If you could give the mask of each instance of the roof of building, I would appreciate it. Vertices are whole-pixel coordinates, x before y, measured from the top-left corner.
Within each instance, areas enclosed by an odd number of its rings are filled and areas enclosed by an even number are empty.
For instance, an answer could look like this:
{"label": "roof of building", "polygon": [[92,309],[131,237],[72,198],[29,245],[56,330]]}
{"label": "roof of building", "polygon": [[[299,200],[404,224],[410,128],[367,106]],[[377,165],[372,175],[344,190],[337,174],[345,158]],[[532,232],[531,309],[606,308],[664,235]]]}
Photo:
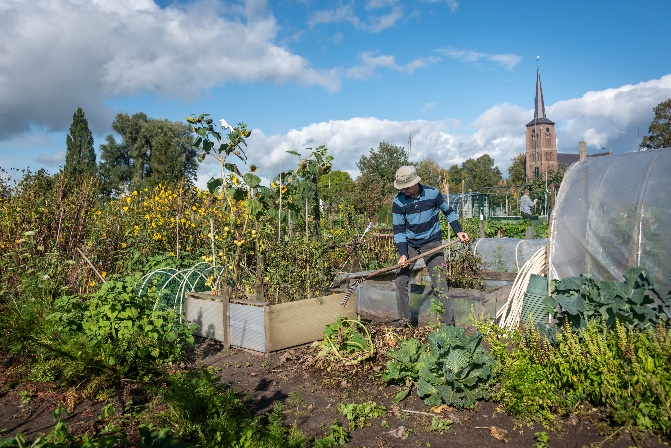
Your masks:
{"label": "roof of building", "polygon": [[[567,167],[580,160],[580,155],[573,153],[561,153],[557,152],[557,161],[559,165]],[[611,155],[611,152],[601,152],[603,153],[587,154],[588,158],[594,157],[605,156]]]}
{"label": "roof of building", "polygon": [[535,103],[534,119],[527,124],[526,127],[533,126],[539,124],[555,124],[546,117],[540,75],[540,70],[538,66],[537,71],[537,77]]}

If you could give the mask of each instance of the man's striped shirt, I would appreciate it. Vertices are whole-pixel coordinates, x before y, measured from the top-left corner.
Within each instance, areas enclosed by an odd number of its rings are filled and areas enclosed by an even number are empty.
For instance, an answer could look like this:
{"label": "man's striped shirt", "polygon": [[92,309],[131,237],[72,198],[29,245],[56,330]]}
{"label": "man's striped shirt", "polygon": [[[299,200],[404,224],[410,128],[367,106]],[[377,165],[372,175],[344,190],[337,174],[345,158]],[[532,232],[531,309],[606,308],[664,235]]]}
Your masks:
{"label": "man's striped shirt", "polygon": [[457,233],[462,231],[457,215],[445,200],[437,188],[420,184],[420,190],[417,198],[410,197],[401,192],[397,193],[394,198],[392,207],[394,240],[400,256],[408,255],[408,245],[418,247],[430,242],[442,239],[439,218],[439,212],[443,212],[453,230]]}

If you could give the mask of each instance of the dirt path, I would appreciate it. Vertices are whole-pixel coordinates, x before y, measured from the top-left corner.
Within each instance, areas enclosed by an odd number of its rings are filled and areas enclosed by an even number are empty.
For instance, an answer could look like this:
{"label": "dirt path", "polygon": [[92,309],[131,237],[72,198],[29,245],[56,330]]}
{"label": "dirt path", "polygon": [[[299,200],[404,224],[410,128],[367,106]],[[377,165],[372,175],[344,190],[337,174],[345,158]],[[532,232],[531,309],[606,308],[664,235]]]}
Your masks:
{"label": "dirt path", "polygon": [[[480,402],[475,409],[459,411],[447,408],[438,414],[433,413],[414,392],[400,404],[393,403],[393,398],[400,388],[384,384],[380,379],[387,359],[381,352],[374,361],[349,369],[334,367],[329,371],[318,367],[321,361],[314,346],[305,346],[266,355],[239,349],[226,349],[217,341],[198,338],[187,366],[211,366],[221,369],[222,379],[243,396],[247,406],[258,413],[268,412],[278,401],[284,404],[285,424],[295,425],[306,434],[312,436],[326,434],[334,421],[348,429],[348,420],[337,410],[338,404],[369,403],[385,406],[388,412],[384,418],[367,419],[364,427],[348,431],[351,437],[348,447],[427,447],[476,448],[501,446],[522,447],[537,447],[534,433],[544,431],[549,435],[549,447],[582,447],[586,446],[618,448],[667,446],[652,437],[636,441],[624,430],[611,437],[599,433],[595,427],[602,425],[596,412],[580,418],[574,417],[563,423],[563,430],[559,435],[538,425],[532,427],[521,425],[513,418],[498,410],[494,402]],[[10,360],[4,359],[0,364],[0,426],[3,438],[22,432],[32,440],[39,434],[48,432],[53,424],[52,414],[58,403],[77,400],[74,391],[60,390],[50,383],[23,384],[14,388],[18,381]],[[66,422],[74,433],[95,433],[98,415],[105,403],[76,403]],[[435,416],[454,423],[442,432],[430,429]],[[371,326],[373,335],[386,330],[382,327]],[[412,336],[413,329],[405,329],[404,337]]]}
{"label": "dirt path", "polygon": [[[370,419],[365,427],[349,431],[352,437],[348,447],[455,447],[474,448],[502,446],[536,447],[535,432],[546,431],[550,438],[549,447],[570,447],[599,446],[616,448],[665,446],[653,438],[647,438],[645,442],[636,441],[626,430],[610,438],[596,431],[596,426],[604,423],[598,421],[598,412],[584,418],[573,418],[563,423],[564,430],[559,434],[548,430],[539,425],[532,427],[520,424],[513,418],[498,410],[494,402],[480,402],[474,410],[445,409],[439,414],[434,414],[414,392],[400,404],[393,403],[393,398],[400,389],[396,386],[389,386],[380,381],[386,358],[380,354],[374,362],[349,370],[333,368],[330,372],[317,368],[316,347],[305,346],[267,355],[236,349],[227,350],[215,341],[202,341],[196,351],[196,364],[220,367],[223,380],[247,396],[247,404],[258,412],[268,412],[277,401],[283,402],[287,424],[295,424],[305,433],[311,435],[324,435],[332,423],[338,421],[343,427],[348,428],[348,421],[337,409],[338,404],[375,402],[386,407],[389,412],[385,418]],[[449,429],[441,433],[430,429],[434,416],[454,422]]]}

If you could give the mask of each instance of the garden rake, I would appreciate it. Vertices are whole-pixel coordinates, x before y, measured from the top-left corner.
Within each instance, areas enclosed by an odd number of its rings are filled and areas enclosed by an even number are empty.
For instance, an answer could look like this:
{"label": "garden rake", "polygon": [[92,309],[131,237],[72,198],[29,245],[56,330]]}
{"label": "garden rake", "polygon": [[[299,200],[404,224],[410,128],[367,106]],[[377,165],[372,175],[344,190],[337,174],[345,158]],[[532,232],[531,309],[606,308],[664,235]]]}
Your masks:
{"label": "garden rake", "polygon": [[[395,265],[377,270],[363,277],[357,278],[348,288],[341,304],[344,307],[347,303],[351,295],[355,288],[366,280],[381,274],[396,270],[397,269],[403,266],[399,263],[395,264]],[[407,264],[410,264],[429,255],[444,249],[460,241],[458,238],[447,243],[441,245],[435,248],[411,258],[406,261]]]}
{"label": "garden rake", "polygon": [[[340,271],[343,267],[348,261],[349,257],[353,255],[359,248],[362,244],[365,236],[373,227],[373,222],[371,221],[368,225],[364,231],[360,236],[359,239],[354,241],[343,257],[343,261],[337,270]],[[330,285],[331,289],[335,286],[337,278],[334,278]]]}

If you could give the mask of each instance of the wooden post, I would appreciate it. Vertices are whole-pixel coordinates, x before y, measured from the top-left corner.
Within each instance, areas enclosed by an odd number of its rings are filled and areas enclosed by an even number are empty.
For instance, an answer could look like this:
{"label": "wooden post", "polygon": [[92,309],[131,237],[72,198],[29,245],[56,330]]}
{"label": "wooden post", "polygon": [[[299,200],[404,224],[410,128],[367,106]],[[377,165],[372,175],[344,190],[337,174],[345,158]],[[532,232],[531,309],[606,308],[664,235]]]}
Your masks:
{"label": "wooden post", "polygon": [[462,211],[462,219],[466,218],[465,217],[464,201],[465,193],[465,179],[462,179],[462,195],[461,199]]}
{"label": "wooden post", "polygon": [[223,322],[224,340],[224,345],[226,349],[230,349],[231,344],[230,343],[230,314],[229,310],[230,298],[230,294],[226,295],[228,296],[222,298],[223,308],[223,313],[224,317]]}

